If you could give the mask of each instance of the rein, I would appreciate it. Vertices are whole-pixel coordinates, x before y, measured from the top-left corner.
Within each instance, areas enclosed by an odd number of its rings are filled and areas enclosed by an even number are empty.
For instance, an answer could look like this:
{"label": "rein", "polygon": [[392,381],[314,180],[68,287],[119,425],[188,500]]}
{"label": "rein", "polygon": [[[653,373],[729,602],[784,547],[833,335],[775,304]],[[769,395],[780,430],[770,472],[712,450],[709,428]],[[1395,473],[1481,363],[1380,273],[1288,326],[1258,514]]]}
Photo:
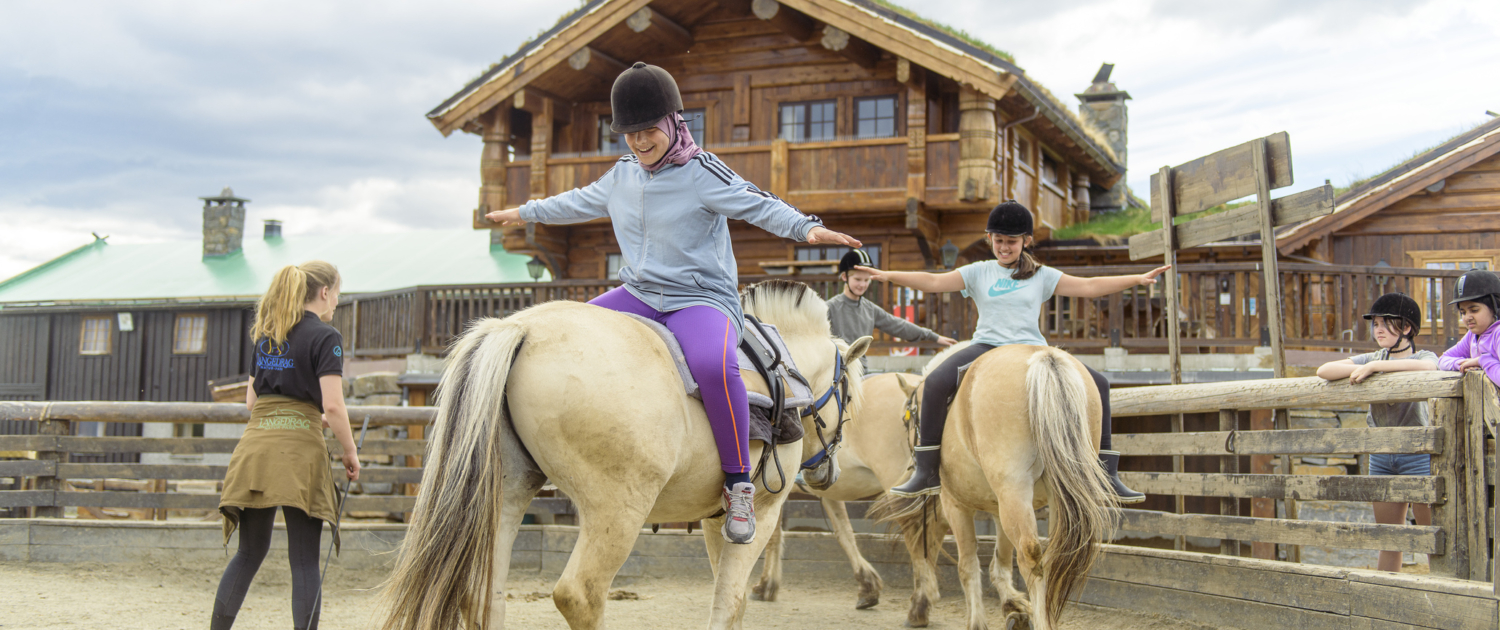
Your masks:
{"label": "rein", "polygon": [[[842,354],[835,347],[835,378],[826,392],[802,411],[801,417],[813,416],[815,420],[815,432],[822,445],[820,450],[800,465],[800,469],[811,469],[817,467],[825,458],[835,454],[842,441],[842,430],[846,421],[846,406],[849,399],[848,388],[848,378]],[[819,410],[838,394],[837,400],[838,418],[831,443],[823,434],[823,429],[827,426]]]}

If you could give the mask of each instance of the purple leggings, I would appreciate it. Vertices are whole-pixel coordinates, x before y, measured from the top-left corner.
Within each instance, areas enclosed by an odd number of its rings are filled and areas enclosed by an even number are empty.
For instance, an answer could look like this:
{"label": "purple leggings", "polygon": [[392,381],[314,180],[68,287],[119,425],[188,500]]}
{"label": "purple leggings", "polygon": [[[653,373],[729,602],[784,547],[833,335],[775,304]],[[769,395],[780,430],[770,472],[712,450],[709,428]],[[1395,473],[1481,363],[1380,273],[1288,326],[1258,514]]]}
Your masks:
{"label": "purple leggings", "polygon": [[723,313],[709,306],[693,306],[665,313],[655,310],[630,293],[622,286],[613,289],[588,302],[594,305],[647,318],[662,324],[676,336],[681,346],[690,372],[697,383],[718,449],[722,470],[727,473],[748,473],[751,469],[748,452],[748,405],[746,391],[739,371],[736,350],[739,341],[736,329]]}

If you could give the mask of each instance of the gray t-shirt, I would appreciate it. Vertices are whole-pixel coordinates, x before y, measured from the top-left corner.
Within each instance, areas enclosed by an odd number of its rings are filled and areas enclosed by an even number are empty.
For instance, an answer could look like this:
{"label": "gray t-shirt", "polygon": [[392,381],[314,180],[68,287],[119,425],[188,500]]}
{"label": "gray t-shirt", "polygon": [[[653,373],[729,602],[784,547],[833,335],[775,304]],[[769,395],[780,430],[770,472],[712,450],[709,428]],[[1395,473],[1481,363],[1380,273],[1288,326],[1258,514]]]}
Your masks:
{"label": "gray t-shirt", "polygon": [[888,313],[872,302],[866,299],[852,300],[840,293],[827,301],[831,330],[834,336],[841,338],[847,343],[852,343],[860,337],[870,335],[876,327],[894,337],[907,341],[936,341],[938,337],[936,333]]}
{"label": "gray t-shirt", "polygon": [[962,294],[975,301],[978,311],[978,320],[972,342],[999,346],[1017,344],[1045,346],[1047,342],[1040,329],[1040,314],[1044,303],[1051,298],[1063,274],[1053,267],[1043,266],[1031,277],[1025,280],[1012,279],[1013,270],[1000,265],[996,259],[969,264],[958,269],[965,283]]}
{"label": "gray t-shirt", "polygon": [[[1408,427],[1431,426],[1429,407],[1424,401],[1396,403],[1376,403],[1370,405],[1367,421],[1372,427]],[[1349,357],[1355,365],[1364,365],[1377,360],[1387,360],[1389,349]],[[1431,362],[1435,368],[1438,363],[1438,356],[1428,350],[1420,350],[1409,356],[1397,360],[1413,359]]]}

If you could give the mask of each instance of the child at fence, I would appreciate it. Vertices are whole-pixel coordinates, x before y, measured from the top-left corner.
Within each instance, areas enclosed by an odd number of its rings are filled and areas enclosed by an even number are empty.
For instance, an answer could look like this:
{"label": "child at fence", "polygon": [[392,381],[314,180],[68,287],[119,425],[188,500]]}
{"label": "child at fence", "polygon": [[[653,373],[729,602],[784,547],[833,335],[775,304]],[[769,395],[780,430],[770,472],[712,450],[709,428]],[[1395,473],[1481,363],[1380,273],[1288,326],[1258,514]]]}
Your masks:
{"label": "child at fence", "polygon": [[[855,267],[870,274],[873,280],[883,280],[928,292],[960,291],[975,302],[979,313],[972,345],[948,358],[925,378],[920,414],[919,442],[915,455],[916,469],[905,483],[890,490],[894,494],[907,497],[938,493],[940,489],[940,448],[949,402],[958,388],[958,371],[992,348],[1012,344],[1048,345],[1039,327],[1041,308],[1054,294],[1082,298],[1099,297],[1140,285],[1156,284],[1156,278],[1170,267],[1160,267],[1145,274],[1081,278],[1068,275],[1037,261],[1032,252],[1033,215],[1025,206],[1011,199],[994,207],[987,221],[987,240],[996,259],[976,262],[954,271],[942,273],[880,271],[869,267]],[[1099,462],[1106,470],[1119,503],[1143,502],[1146,496],[1127,487],[1118,478],[1119,452],[1112,450],[1112,424],[1109,402],[1109,382],[1103,375],[1089,367],[1103,404]]]}
{"label": "child at fence", "polygon": [[[1378,298],[1363,317],[1370,322],[1371,334],[1381,350],[1327,363],[1319,367],[1316,375],[1327,380],[1349,379],[1358,384],[1374,373],[1386,372],[1435,370],[1438,366],[1438,357],[1430,351],[1414,349],[1414,341],[1421,328],[1421,312],[1415,300],[1401,293],[1389,293]],[[1408,427],[1431,426],[1430,413],[1426,402],[1371,403],[1366,421],[1374,427]],[[1431,475],[1429,454],[1372,454],[1369,458],[1370,475]],[[1405,524],[1408,502],[1374,502],[1375,522],[1383,524]],[[1400,572],[1402,552],[1385,550],[1379,552],[1378,567],[1382,571]],[[1430,505],[1412,503],[1411,509],[1419,525],[1431,525]]]}
{"label": "child at fence", "polygon": [[292,614],[294,628],[317,628],[316,599],[320,586],[318,562],[322,524],[335,521],[335,492],[323,432],[325,422],[342,446],[342,463],[349,481],[358,479],[360,468],[344,402],[342,384],[342,337],[329,323],[339,300],[340,279],[337,269],[327,262],[313,261],[279,269],[257,307],[252,332],[255,359],[246,398],[252,416],[230,459],[219,509],[224,517],[225,544],[237,526],[240,532],[238,550],[225,569],[215,598],[211,629],[228,630],[233,624],[253,578],[268,552],[277,507],[281,508],[285,520],[292,577]]}
{"label": "child at fence", "polygon": [[1439,361],[1439,368],[1449,371],[1483,370],[1491,381],[1500,387],[1500,326],[1496,325],[1497,315],[1500,311],[1500,276],[1485,270],[1472,270],[1461,276],[1455,286],[1455,298],[1448,303],[1456,306],[1460,320],[1468,331],[1455,346],[1446,351]]}
{"label": "child at fence", "polygon": [[736,218],[786,238],[812,243],[860,247],[857,239],[824,228],[817,217],[806,215],[740,177],[717,157],[698,148],[681,113],[683,104],[674,78],[662,68],[638,62],[618,76],[611,90],[612,132],[623,134],[630,151],[595,183],[515,208],[487,213],[489,220],[505,225],[525,223],[571,224],[609,217],[625,263],[618,274],[623,284],[588,302],[595,305],[652,319],[666,326],[680,341],[689,370],[698,384],[725,475],[723,497],[726,516],[722,533],[727,542],[746,545],[753,540],[755,527],[748,443],[748,401],[734,357],[742,332],[743,316],[739,300],[737,268],[727,220]]}

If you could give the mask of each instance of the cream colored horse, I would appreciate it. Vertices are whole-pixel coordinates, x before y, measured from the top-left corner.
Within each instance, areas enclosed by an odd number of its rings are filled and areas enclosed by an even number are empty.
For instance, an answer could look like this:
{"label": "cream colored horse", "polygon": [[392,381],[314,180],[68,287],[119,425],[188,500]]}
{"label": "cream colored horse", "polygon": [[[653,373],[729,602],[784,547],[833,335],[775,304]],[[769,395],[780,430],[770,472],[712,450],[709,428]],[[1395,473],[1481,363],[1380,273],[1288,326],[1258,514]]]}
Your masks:
{"label": "cream colored horse", "polygon": [[[1009,345],[985,353],[971,365],[950,408],[943,436],[941,505],[957,542],[959,573],[966,599],[969,630],[987,629],[974,523],[975,511],[995,513],[1000,529],[990,570],[1007,616],[1027,617],[1038,630],[1056,627],[1069,593],[1081,584],[1099,553],[1098,545],[1114,528],[1114,497],[1097,456],[1102,410],[1099,395],[1083,365],[1062,350],[1043,346]],[[1011,586],[1011,554],[1014,550],[1031,598],[1029,604]],[[1034,510],[1049,505],[1049,537],[1045,547],[1039,543]]]}
{"label": "cream colored horse", "polygon": [[[872,376],[864,381],[864,399],[860,412],[845,427],[843,444],[837,455],[841,474],[837,482],[824,489],[808,488],[819,498],[832,530],[849,561],[860,586],[856,608],[863,609],[878,605],[883,585],[882,577],[861,554],[844,503],[880,495],[904,479],[912,461],[909,430],[904,418],[908,400],[921,380],[914,376],[893,373]],[[902,523],[905,544],[911,558],[914,584],[907,622],[910,627],[925,627],[928,622],[928,609],[939,597],[935,573],[937,560],[947,528],[935,505],[924,513],[930,522],[913,521]],[[768,546],[761,579],[753,591],[760,600],[775,601],[782,577],[782,529],[778,526]]]}
{"label": "cream colored horse", "polygon": [[[452,347],[413,518],[386,590],[389,615],[382,626],[388,630],[438,630],[504,627],[505,587],[512,547],[528,504],[548,479],[575,503],[579,516],[579,538],[553,593],[554,602],[573,629],[601,627],[607,589],[646,523],[705,520],[704,535],[717,581],[707,626],[714,629],[739,627],[749,572],[769,537],[761,534],[749,545],[725,545],[720,533],[722,473],[710,428],[700,402],[687,396],[665,345],[649,328],[617,312],[573,302],[550,302],[502,319],[480,320]],[[742,296],[746,312],[779,327],[798,366],[818,392],[835,382],[836,353],[844,353],[854,406],[859,399],[859,357],[867,343],[848,349],[830,336],[825,305],[805,285],[781,281],[752,286]],[[787,493],[773,494],[761,488],[755,496],[759,522],[776,523]],[[803,445],[794,443],[776,448],[783,463],[797,461]],[[763,445],[752,442],[751,459],[756,462]]]}

